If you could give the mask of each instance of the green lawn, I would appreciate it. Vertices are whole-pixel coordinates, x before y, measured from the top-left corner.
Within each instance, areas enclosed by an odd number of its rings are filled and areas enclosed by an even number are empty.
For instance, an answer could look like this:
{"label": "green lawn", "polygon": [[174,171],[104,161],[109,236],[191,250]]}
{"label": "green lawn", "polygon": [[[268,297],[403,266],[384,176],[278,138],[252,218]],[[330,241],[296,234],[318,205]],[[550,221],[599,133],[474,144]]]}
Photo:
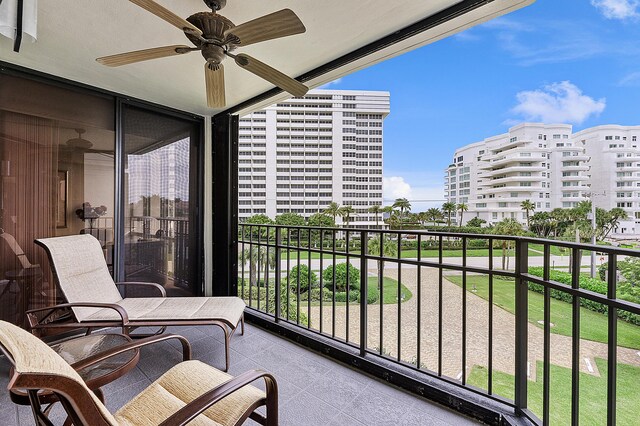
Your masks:
{"label": "green lawn", "polygon": [[[398,281],[387,277],[383,277],[383,303],[386,304],[397,303],[398,285]],[[401,284],[401,292],[404,296],[404,302],[408,301],[412,296],[412,292],[403,284]],[[378,277],[368,277],[368,287],[378,286]]]}
{"label": "green lawn", "polygon": [[[606,343],[608,335],[607,315],[580,307],[581,323],[581,338],[583,339]],[[550,318],[555,327],[551,327],[551,332],[559,335],[571,336],[572,330],[572,305],[553,298],[549,301],[551,306]],[[515,311],[514,281],[508,280],[494,279],[494,304],[512,313]],[[640,327],[618,319],[618,345],[629,348],[640,349]],[[543,309],[544,299],[543,295],[529,290],[529,322],[541,328],[544,326],[536,322],[543,319]],[[483,275],[467,275],[467,290],[472,291],[474,284],[477,291],[473,293],[488,301],[488,277]],[[449,275],[445,278],[456,285],[462,285],[462,276],[455,276]]]}
{"label": "green lawn", "polygon": [[[580,425],[597,426],[606,425],[607,401],[607,361],[596,357],[595,362],[600,373],[600,377],[580,372]],[[640,368],[624,364],[617,364],[617,424],[622,425],[638,424],[638,412],[640,408],[640,399],[638,398],[637,387],[640,382]],[[550,372],[551,376],[550,389],[550,425],[569,425],[571,418],[571,369],[551,365]],[[537,368],[536,381],[528,381],[528,406],[537,416],[542,417],[543,371],[543,362],[537,362]],[[513,388],[514,376],[505,373],[494,371],[493,378],[493,393],[513,400],[514,396]],[[487,371],[485,367],[474,366],[468,378],[469,384],[486,389],[487,383]]]}

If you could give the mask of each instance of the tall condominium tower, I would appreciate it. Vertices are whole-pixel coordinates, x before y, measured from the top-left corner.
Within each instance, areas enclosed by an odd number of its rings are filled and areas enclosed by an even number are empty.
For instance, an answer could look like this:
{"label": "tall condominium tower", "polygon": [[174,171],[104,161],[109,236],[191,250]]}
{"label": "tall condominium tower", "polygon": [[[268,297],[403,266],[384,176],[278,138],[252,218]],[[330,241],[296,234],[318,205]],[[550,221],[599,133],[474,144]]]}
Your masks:
{"label": "tall condominium tower", "polygon": [[477,216],[491,223],[495,223],[505,218],[513,218],[525,224],[526,214],[521,207],[522,200],[531,200],[535,206],[535,212],[574,207],[582,200],[593,199],[596,206],[608,209],[619,206],[627,211],[629,219],[620,222],[615,234],[640,234],[640,151],[637,140],[640,135],[640,126],[622,126],[612,125],[600,126],[573,133],[571,125],[548,125],[536,123],[524,123],[509,129],[508,133],[491,137],[455,150],[453,161],[445,171],[445,196],[448,201],[458,204],[463,203],[468,205],[469,211],[464,215],[465,222]]}
{"label": "tall condominium tower", "polygon": [[[342,206],[352,206],[354,210],[349,222],[350,226],[366,226],[374,224],[376,219],[368,210],[375,205],[382,205],[383,121],[389,113],[389,93],[376,91],[313,90],[301,98],[293,98],[241,118],[239,132],[239,216],[241,220],[255,214],[265,214],[272,218],[283,213],[292,212],[307,216],[324,211],[332,201]],[[338,217],[336,222],[341,223],[342,219]]]}

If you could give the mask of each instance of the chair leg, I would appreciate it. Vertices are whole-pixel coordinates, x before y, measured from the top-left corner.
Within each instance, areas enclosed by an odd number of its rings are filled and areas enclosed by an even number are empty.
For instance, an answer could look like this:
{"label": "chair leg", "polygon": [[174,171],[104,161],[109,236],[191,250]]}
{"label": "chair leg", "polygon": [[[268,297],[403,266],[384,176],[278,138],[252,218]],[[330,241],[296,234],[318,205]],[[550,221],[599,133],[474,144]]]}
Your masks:
{"label": "chair leg", "polygon": [[229,368],[230,348],[229,349],[230,343],[230,335],[226,327],[223,327],[224,334],[225,338],[225,367],[224,372],[228,372]]}
{"label": "chair leg", "polygon": [[244,313],[243,313],[241,317],[241,335],[244,335],[245,326]]}

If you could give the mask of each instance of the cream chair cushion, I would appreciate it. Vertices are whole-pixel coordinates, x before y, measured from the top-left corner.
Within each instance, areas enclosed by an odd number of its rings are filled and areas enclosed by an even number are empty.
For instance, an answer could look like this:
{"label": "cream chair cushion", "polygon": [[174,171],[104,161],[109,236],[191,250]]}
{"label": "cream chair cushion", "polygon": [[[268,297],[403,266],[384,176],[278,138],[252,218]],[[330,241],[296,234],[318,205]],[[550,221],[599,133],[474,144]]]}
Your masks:
{"label": "cream chair cushion", "polygon": [[[199,361],[187,361],[176,365],[118,411],[115,416],[119,424],[130,426],[154,426],[159,424],[188,403],[208,391],[231,379],[231,376]],[[265,393],[249,384],[224,398],[191,422],[189,425],[204,426],[235,425],[250,406],[265,398]]]}

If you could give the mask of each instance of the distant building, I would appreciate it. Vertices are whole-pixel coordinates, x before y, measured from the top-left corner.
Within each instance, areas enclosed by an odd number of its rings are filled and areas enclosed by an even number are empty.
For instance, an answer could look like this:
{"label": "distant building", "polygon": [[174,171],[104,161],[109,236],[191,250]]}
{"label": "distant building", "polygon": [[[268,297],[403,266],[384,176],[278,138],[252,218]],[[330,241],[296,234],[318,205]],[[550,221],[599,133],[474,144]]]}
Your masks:
{"label": "distant building", "polygon": [[573,133],[571,125],[548,125],[536,123],[524,123],[509,129],[508,133],[491,137],[455,150],[453,161],[445,171],[445,198],[450,202],[468,204],[469,210],[464,215],[465,222],[474,217],[479,217],[490,223],[495,223],[509,217],[526,224],[526,214],[521,207],[522,200],[531,200],[535,205],[535,212],[574,207],[581,201],[588,200],[591,192],[596,206],[607,209],[620,206],[629,214],[629,220],[621,221],[616,234],[640,234],[640,150],[639,146],[640,126],[603,125]]}
{"label": "distant building", "polygon": [[272,218],[287,212],[299,213],[305,217],[324,211],[332,201],[342,206],[351,206],[356,210],[349,223],[354,226],[366,226],[375,224],[375,216],[367,211],[374,205],[382,206],[383,134],[383,121],[390,112],[389,93],[376,91],[313,90],[302,98],[294,98],[240,118],[239,139],[239,215],[240,220],[255,214],[265,214]]}

